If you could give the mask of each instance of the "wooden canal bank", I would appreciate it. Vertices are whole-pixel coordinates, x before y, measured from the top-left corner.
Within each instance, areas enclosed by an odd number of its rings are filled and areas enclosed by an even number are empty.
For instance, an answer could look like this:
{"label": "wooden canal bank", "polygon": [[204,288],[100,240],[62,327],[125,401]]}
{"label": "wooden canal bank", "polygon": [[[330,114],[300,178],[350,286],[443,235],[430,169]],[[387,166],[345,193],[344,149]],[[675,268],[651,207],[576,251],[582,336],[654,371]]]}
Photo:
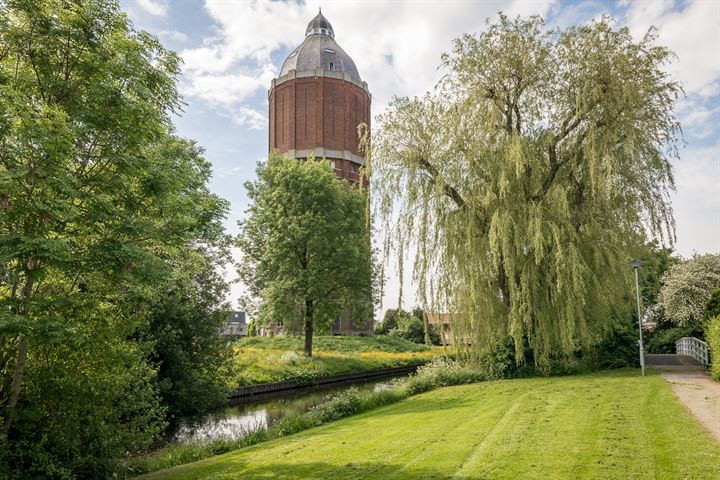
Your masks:
{"label": "wooden canal bank", "polygon": [[293,390],[345,383],[359,382],[405,375],[414,373],[420,365],[387,368],[362,372],[349,373],[323,377],[317,379],[311,382],[303,383],[295,381],[285,381],[268,383],[248,386],[242,386],[232,390],[228,398],[231,402],[235,402],[260,396],[264,398],[270,398],[276,393],[279,395]]}

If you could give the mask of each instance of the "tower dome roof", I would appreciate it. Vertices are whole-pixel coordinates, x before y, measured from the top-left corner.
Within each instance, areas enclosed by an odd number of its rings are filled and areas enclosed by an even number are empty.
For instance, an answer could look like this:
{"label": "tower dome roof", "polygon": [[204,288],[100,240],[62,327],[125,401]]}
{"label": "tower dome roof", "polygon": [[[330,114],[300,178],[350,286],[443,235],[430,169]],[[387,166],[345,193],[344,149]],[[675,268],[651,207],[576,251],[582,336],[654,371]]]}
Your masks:
{"label": "tower dome roof", "polygon": [[327,71],[344,72],[349,73],[354,80],[362,81],[352,58],[335,42],[333,29],[330,23],[320,12],[307,26],[305,40],[294,50],[287,57],[282,66],[279,77],[286,75],[292,70],[302,71],[322,68]]}

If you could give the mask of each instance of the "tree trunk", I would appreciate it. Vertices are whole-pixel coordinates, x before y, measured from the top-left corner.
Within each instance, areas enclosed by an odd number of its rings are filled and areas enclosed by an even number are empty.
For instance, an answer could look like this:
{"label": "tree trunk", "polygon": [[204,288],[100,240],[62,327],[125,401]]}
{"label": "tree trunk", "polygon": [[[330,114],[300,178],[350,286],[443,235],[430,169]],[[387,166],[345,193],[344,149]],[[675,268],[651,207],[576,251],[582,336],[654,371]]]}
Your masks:
{"label": "tree trunk", "polygon": [[314,321],[313,316],[313,299],[305,299],[305,332],[304,355],[307,357],[312,357],[313,326]]}
{"label": "tree trunk", "polygon": [[[20,333],[17,345],[17,355],[14,367],[14,371],[7,404],[5,408],[5,415],[3,431],[6,436],[9,431],[12,421],[12,417],[18,401],[23,379],[27,355],[27,342],[25,336]],[[30,272],[28,270],[22,292],[22,298],[24,303],[21,314],[27,315],[29,311],[29,304],[33,286],[33,280]]]}
{"label": "tree trunk", "polygon": [[4,434],[7,435],[9,431],[12,421],[13,412],[17,404],[21,388],[27,355],[27,344],[25,336],[21,335],[18,341],[18,350],[11,387],[10,388],[8,403],[6,407],[3,429]]}

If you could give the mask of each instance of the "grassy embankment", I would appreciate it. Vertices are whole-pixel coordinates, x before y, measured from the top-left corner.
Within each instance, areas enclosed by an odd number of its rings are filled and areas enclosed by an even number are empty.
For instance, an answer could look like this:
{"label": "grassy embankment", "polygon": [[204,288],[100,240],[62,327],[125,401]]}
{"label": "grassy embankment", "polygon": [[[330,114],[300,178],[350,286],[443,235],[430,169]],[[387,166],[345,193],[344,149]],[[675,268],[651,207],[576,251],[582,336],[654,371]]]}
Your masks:
{"label": "grassy embankment", "polygon": [[720,479],[720,448],[672,395],[669,385],[658,376],[638,377],[637,372],[628,370],[559,378],[504,380],[441,389],[415,396],[398,403],[286,437],[147,476],[142,479],[250,479],[271,478],[291,480],[308,479],[427,479],[431,478],[484,479]]}
{"label": "grassy embankment", "polygon": [[444,354],[442,347],[427,347],[399,338],[383,336],[371,337],[341,337],[321,336],[314,339],[313,358],[307,358],[302,355],[303,347],[303,339],[298,337],[252,337],[239,340],[234,346],[235,354],[233,361],[231,385],[236,386],[290,380],[302,383],[310,383],[317,378],[331,375],[374,370],[384,368],[423,364],[436,356]]}

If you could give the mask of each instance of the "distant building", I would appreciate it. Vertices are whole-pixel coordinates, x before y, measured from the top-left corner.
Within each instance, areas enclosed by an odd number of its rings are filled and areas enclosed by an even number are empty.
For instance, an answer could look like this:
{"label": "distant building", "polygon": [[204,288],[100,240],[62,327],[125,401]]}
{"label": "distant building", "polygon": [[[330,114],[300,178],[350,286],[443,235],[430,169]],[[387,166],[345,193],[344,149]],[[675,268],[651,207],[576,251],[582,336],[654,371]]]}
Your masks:
{"label": "distant building", "polygon": [[655,330],[657,326],[657,322],[641,322],[641,327],[643,330],[651,332]]}
{"label": "distant building", "polygon": [[352,322],[347,314],[341,314],[333,323],[331,327],[331,334],[336,336],[345,335],[349,336],[354,335],[374,335],[374,320],[368,320],[368,321],[356,324]]}
{"label": "distant building", "polygon": [[[338,336],[367,335],[374,335],[374,321],[372,320],[356,324],[350,321],[348,313],[343,313],[334,320],[330,327],[329,331],[320,330],[316,328],[318,334]],[[258,330],[258,336],[294,336],[303,334],[303,329],[300,321],[291,321],[284,324],[278,324],[260,327]]]}
{"label": "distant building", "polygon": [[226,323],[223,327],[222,333],[224,336],[239,337],[247,336],[248,329],[245,312],[239,311],[232,311],[229,316]]}

